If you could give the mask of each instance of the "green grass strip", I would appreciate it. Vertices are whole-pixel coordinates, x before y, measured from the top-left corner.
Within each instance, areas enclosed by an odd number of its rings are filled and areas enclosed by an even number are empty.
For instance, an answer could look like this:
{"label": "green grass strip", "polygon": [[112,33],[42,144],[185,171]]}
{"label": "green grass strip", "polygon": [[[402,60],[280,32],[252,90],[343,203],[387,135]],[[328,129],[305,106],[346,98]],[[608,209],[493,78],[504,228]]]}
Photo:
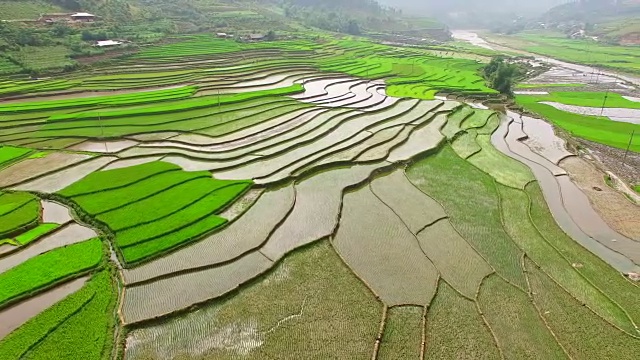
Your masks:
{"label": "green grass strip", "polygon": [[[623,122],[613,121],[606,117],[582,115],[559,110],[549,105],[538,103],[537,97],[527,96],[516,96],[517,103],[526,109],[542,116],[577,137],[618,148],[622,149],[626,149],[630,141],[632,132],[640,133],[640,125]],[[631,151],[640,152],[640,137],[636,136],[630,147]]]}
{"label": "green grass strip", "polygon": [[32,151],[31,149],[9,146],[0,146],[0,167],[5,166],[15,161],[24,157]]}
{"label": "green grass strip", "polygon": [[35,196],[27,192],[18,192],[6,193],[0,192],[0,210],[0,216],[6,215],[15,210],[21,207],[27,203],[36,200]]}
{"label": "green grass strip", "polygon": [[48,287],[59,281],[95,268],[100,264],[102,256],[102,244],[98,238],[53,250],[30,259],[19,265],[0,274],[0,306],[34,292]]}
{"label": "green grass strip", "polygon": [[65,321],[77,313],[92,300],[96,293],[97,288],[96,283],[100,277],[105,276],[106,272],[102,272],[97,275],[81,289],[59,302],[55,304],[27,322],[0,341],[0,354],[2,354],[2,359],[19,359],[32,347],[51,333]]}
{"label": "green grass strip", "polygon": [[224,187],[210,193],[203,198],[194,202],[187,206],[174,211],[167,216],[165,216],[153,222],[149,222],[143,225],[132,227],[116,233],[117,244],[122,247],[126,247],[165,235],[177,229],[180,229],[196,221],[208,216],[215,217],[213,214],[226,206],[246,190],[250,185],[250,183],[240,183]]}
{"label": "green grass strip", "polygon": [[519,97],[535,98],[535,102],[556,102],[568,105],[587,107],[596,107],[617,108],[640,109],[640,102],[631,101],[616,93],[596,92],[552,92],[547,95],[519,95]]}
{"label": "green grass strip", "polygon": [[259,98],[273,96],[288,95],[303,92],[305,88],[300,84],[295,84],[291,86],[275,89],[257,91],[244,93],[204,96],[190,99],[134,109],[122,110],[91,111],[68,114],[56,115],[48,119],[53,121],[66,120],[72,120],[100,118],[106,118],[128,116],[135,116],[176,112],[201,108],[210,108],[220,105],[246,101]]}
{"label": "green grass strip", "polygon": [[21,245],[26,245],[36,240],[50,232],[56,229],[60,226],[59,224],[49,223],[39,224],[36,228],[30,230],[16,237],[15,236],[15,241]]}
{"label": "green grass strip", "polygon": [[0,237],[5,237],[16,232],[28,230],[28,228],[37,224],[40,211],[40,202],[34,199],[27,202],[19,207],[4,215],[0,216]]}
{"label": "green grass strip", "polygon": [[[176,212],[184,212],[184,208],[197,203],[202,199],[215,192],[212,196],[218,199],[219,203],[209,202],[208,212],[213,212],[228,201],[229,197],[234,198],[236,193],[250,186],[251,182],[240,182],[207,178],[199,178],[179,185],[146,199],[97,216],[97,219],[107,224],[113,230],[117,232],[126,229],[134,228],[136,234],[141,232],[139,225],[146,224],[156,221]],[[227,187],[238,183],[239,188],[234,187],[233,190],[227,190]],[[221,188],[220,192],[216,191]]]}
{"label": "green grass strip", "polygon": [[170,163],[159,161],[152,162],[130,167],[110,170],[93,172],[81,180],[62,190],[58,194],[65,197],[72,197],[89,194],[102,191],[124,187],[152,176],[166,172],[177,171],[182,169],[178,166]]}
{"label": "green grass strip", "polygon": [[5,105],[0,107],[0,113],[5,112],[20,112],[50,110],[68,108],[91,106],[119,106],[178,99],[190,97],[196,92],[197,88],[193,86],[180,87],[180,88],[122,94],[58,100],[43,101],[41,102],[29,102]]}
{"label": "green grass strip", "polygon": [[19,246],[19,244],[14,240],[16,239],[1,239],[0,241],[0,245],[6,245],[4,244],[15,246]]}
{"label": "green grass strip", "polygon": [[167,171],[119,188],[101,191],[78,196],[71,198],[90,215],[96,215],[117,209],[129,204],[142,200],[161,192],[171,187],[191,180],[203,178],[211,178],[211,174],[206,171],[196,172],[174,171]]}
{"label": "green grass strip", "polygon": [[111,359],[111,353],[113,348],[115,319],[114,312],[117,299],[117,288],[114,282],[110,277],[108,272],[104,271],[95,277],[95,295],[78,313],[66,320],[33,349],[26,354],[25,358],[36,360],[63,359],[97,359],[106,360]]}
{"label": "green grass strip", "polygon": [[158,255],[164,253],[173,248],[199,239],[203,236],[222,226],[226,224],[227,220],[217,216],[211,215],[193,224],[179,230],[153,240],[145,242],[135,246],[128,247],[122,250],[122,254],[126,262],[130,264],[144,260]]}

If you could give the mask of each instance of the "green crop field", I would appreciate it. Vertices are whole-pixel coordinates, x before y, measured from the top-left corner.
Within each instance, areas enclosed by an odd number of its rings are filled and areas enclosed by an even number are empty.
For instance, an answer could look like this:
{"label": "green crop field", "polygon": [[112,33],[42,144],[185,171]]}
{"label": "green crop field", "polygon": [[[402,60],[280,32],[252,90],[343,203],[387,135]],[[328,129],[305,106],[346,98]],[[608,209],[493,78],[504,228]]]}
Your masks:
{"label": "green crop field", "polygon": [[[12,65],[0,62],[0,250],[0,359],[166,360],[245,359],[635,359],[640,345],[640,292],[632,273],[640,271],[639,240],[628,238],[620,222],[607,223],[587,196],[597,196],[573,183],[553,154],[568,152],[553,130],[503,112],[506,96],[489,87],[482,72],[492,53],[461,44],[400,46],[359,36],[341,36],[312,30],[276,35],[277,41],[251,41],[218,38],[181,24],[160,44],[130,45],[137,51],[76,68],[66,46],[12,48],[5,54],[35,74],[47,67],[62,70],[32,80],[23,75],[2,76]],[[566,91],[578,86],[531,83],[521,88],[550,87],[549,95],[517,95],[515,102],[577,136],[621,148],[637,125],[559,110],[540,102],[557,102],[570,106],[639,109],[640,105],[613,92]],[[142,1],[129,9],[141,16],[168,16],[173,6],[189,13],[198,5],[221,15],[203,28],[223,30],[241,24],[289,19],[284,9],[245,8],[221,2],[179,1],[156,14],[143,12]],[[417,31],[442,31],[442,26],[430,20],[408,19],[405,24]],[[117,2],[108,2],[98,9],[111,9]],[[86,29],[105,26],[101,19]],[[76,38],[90,36],[74,28]]]}
{"label": "green crop field", "polygon": [[[593,107],[600,107],[604,104],[608,107],[615,107],[636,109],[640,107],[639,103],[627,100],[616,94],[609,94],[605,100],[605,94],[599,93],[552,93],[548,96],[528,95],[518,95],[515,100],[520,106],[549,120],[556,125],[577,137],[622,149],[629,148],[636,152],[640,152],[640,139],[631,137],[633,132],[640,132],[640,125],[627,122],[615,121],[603,116],[584,115],[561,110],[550,105],[539,103],[543,101],[551,101],[569,105]],[[629,145],[630,140],[634,141]]]}

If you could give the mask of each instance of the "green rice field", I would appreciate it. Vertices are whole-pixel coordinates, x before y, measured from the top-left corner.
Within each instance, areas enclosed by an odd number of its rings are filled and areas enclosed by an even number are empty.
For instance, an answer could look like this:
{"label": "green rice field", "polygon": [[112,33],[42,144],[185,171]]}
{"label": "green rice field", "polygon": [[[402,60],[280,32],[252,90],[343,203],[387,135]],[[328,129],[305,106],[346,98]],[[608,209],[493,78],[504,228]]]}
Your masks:
{"label": "green rice field", "polygon": [[[211,34],[178,35],[105,65],[34,80],[3,76],[0,67],[0,360],[35,359],[131,360],[304,359],[635,359],[640,351],[640,289],[632,274],[640,269],[638,244],[600,217],[589,217],[590,202],[551,155],[564,140],[529,130],[529,123],[480,104],[504,100],[482,77],[483,62],[470,58],[469,52],[388,45],[355,36],[299,36],[273,41],[243,42],[217,38]],[[639,125],[561,111],[540,102],[556,102],[572,106],[597,107],[607,98],[607,108],[639,109],[637,103],[615,94],[558,91],[545,95],[518,95],[516,102],[579,137],[621,148],[626,133]],[[44,56],[34,55],[28,58],[37,66]],[[245,12],[231,16],[256,17],[259,13]]]}

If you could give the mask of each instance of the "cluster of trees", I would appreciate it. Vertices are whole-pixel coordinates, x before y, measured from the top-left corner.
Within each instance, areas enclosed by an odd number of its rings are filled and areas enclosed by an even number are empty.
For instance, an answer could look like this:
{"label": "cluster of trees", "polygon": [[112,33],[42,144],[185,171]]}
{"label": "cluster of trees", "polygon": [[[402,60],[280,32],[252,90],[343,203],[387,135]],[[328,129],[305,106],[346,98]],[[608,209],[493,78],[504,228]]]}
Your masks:
{"label": "cluster of trees", "polygon": [[513,96],[513,85],[522,75],[522,71],[519,65],[514,63],[509,63],[503,56],[497,56],[491,59],[489,64],[484,67],[483,74],[490,87],[508,96]]}

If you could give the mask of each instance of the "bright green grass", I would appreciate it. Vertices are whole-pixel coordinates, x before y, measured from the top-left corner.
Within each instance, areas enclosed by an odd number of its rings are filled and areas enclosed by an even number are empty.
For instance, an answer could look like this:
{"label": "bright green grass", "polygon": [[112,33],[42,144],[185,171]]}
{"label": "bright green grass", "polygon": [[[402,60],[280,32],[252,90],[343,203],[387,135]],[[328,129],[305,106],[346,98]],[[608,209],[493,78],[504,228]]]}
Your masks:
{"label": "bright green grass", "polygon": [[[136,134],[167,131],[192,131],[209,128],[214,125],[237,121],[239,119],[260,113],[267,110],[274,110],[274,105],[269,103],[280,103],[280,105],[290,105],[299,104],[303,107],[309,105],[304,105],[292,99],[278,98],[273,98],[269,100],[265,99],[259,100],[253,100],[252,107],[248,107],[250,103],[229,104],[227,109],[222,105],[219,110],[215,107],[189,111],[168,113],[162,116],[156,115],[110,119],[106,121],[97,119],[66,122],[50,122],[39,131],[28,135],[35,138],[78,137],[78,136],[104,138],[116,138],[132,134]],[[193,117],[193,113],[197,113],[197,117]]]}
{"label": "bright green grass", "polygon": [[[594,92],[552,92],[547,95],[518,95],[518,97],[535,98],[535,101],[540,102],[556,102],[568,105],[587,107],[595,107],[600,108],[603,106],[607,108],[619,108],[640,109],[640,102],[631,101],[616,93]],[[532,101],[527,98],[526,102]]]}
{"label": "bright green grass", "polygon": [[182,170],[179,166],[167,162],[156,161],[135,166],[104,171],[98,171],[90,174],[81,180],[58,192],[59,195],[66,197],[72,197],[121,188],[156,175],[168,172],[174,172]]}
{"label": "bright green grass", "polygon": [[0,192],[0,216],[6,215],[23,206],[28,203],[36,200],[36,197],[31,194],[27,192],[11,192],[7,193],[3,192]]}
{"label": "bright green grass", "polygon": [[24,157],[32,151],[31,149],[17,147],[7,146],[0,146],[0,167],[5,166],[15,161]]}
{"label": "bright green grass", "polygon": [[432,360],[451,359],[464,359],[468,360],[483,359],[500,359],[500,352],[494,341],[489,328],[485,325],[479,312],[474,302],[463,297],[445,282],[441,281],[436,295],[427,315],[426,338],[427,345],[424,359]]}
{"label": "bright green grass", "polygon": [[49,120],[64,120],[71,119],[75,120],[88,119],[99,117],[103,118],[120,117],[136,116],[167,113],[168,112],[179,112],[202,108],[214,108],[221,105],[243,102],[266,97],[295,94],[304,91],[303,85],[295,84],[291,86],[277,89],[256,91],[236,94],[229,94],[204,96],[175,102],[162,103],[157,105],[141,107],[137,109],[128,110],[94,111],[76,113],[53,116]]}
{"label": "bright green grass", "polygon": [[454,227],[501,275],[522,288],[526,287],[520,264],[521,252],[503,229],[498,195],[493,178],[459,157],[449,146],[445,146],[440,152],[416,163],[407,170],[407,177],[420,189],[443,205]]}
{"label": "bright green grass", "polygon": [[[185,205],[176,206],[172,209],[166,209],[162,217],[148,221],[141,225],[124,229],[116,232],[118,244],[123,247],[146,241],[168,234],[175,230],[188,226],[196,220],[200,220],[206,217],[217,218],[211,214],[223,208],[245,191],[250,185],[249,181],[244,183],[237,183],[214,190],[200,199],[190,202]],[[224,219],[220,218],[215,222],[221,225],[224,223]]]}
{"label": "bright green grass", "polygon": [[[228,180],[220,180],[209,178],[201,178],[189,181],[145,199],[97,216],[97,219],[109,225],[110,228],[118,233],[130,229],[136,234],[133,238],[139,238],[143,232],[140,226],[159,220],[176,213],[184,212],[187,207],[198,204],[200,200],[208,199],[205,203],[211,206],[210,212],[214,212],[225,205],[229,200],[234,199],[236,195],[251,185],[250,181],[239,182]],[[122,245],[126,244],[124,237],[118,241]],[[153,228],[159,228],[160,224],[154,224]],[[200,213],[206,213],[206,209],[202,209]]]}
{"label": "bright green grass", "polygon": [[30,259],[19,265],[0,274],[0,306],[37,291],[50,287],[60,281],[95,268],[100,264],[103,253],[102,242],[98,239],[87,240],[87,241],[53,250]]}
{"label": "bright green grass", "polygon": [[123,257],[127,263],[132,264],[139,262],[164,253],[174,248],[197,240],[226,224],[228,220],[214,215],[209,215],[193,223],[162,236],[122,249],[122,253]]}
{"label": "bright green grass", "polygon": [[[113,290],[111,286],[111,280],[107,271],[102,271],[94,276],[83,288],[65,298],[28,321],[20,327],[0,341],[0,354],[2,354],[4,359],[20,359],[28,351],[32,348],[49,334],[53,332],[66,321],[75,316],[84,308],[95,299],[102,296],[110,295]],[[75,335],[80,337],[80,333]]]}
{"label": "bright green grass", "polygon": [[554,332],[563,346],[574,359],[635,359],[640,351],[640,339],[631,337],[615,328],[573,298],[527,259],[526,263],[527,275],[530,283],[534,301],[541,311],[546,322]]}
{"label": "bright green grass", "polygon": [[93,193],[73,197],[72,200],[85,210],[89,215],[96,215],[108,212],[146,198],[167,189],[194,179],[202,179],[211,178],[211,174],[205,171],[197,172],[167,171],[148,177],[130,185],[109,190],[105,190]]}
{"label": "bright green grass", "polygon": [[624,309],[636,324],[640,323],[640,288],[632,284],[617,271],[598,257],[583,247],[565,233],[556,223],[548,207],[541,190],[537,183],[530,183],[525,189],[531,200],[530,207],[531,220],[542,236],[565,257],[566,261],[571,264],[581,265],[575,267],[576,271],[588,279],[594,286],[603,291],[614,301]]}
{"label": "bright green grass", "polygon": [[[640,125],[623,122],[613,121],[605,117],[581,115],[559,110],[549,105],[540,104],[535,96],[516,96],[517,103],[526,109],[542,116],[577,137],[622,149],[626,149],[628,145],[633,131],[640,134]],[[631,144],[630,149],[636,152],[640,152],[640,137],[636,136]]]}
{"label": "bright green grass", "polygon": [[[138,262],[167,251],[174,247],[197,239],[226,223],[226,219],[213,215],[232,202],[253,184],[250,180],[242,181],[220,180],[215,179],[205,172],[187,172],[175,169],[175,165],[159,162],[153,162],[132,167],[107,171],[95,172],[58,193],[71,198],[82,208],[87,207],[87,212],[109,227],[115,234],[115,243],[120,249],[127,263]],[[85,194],[80,196],[73,196],[73,194]]]}
{"label": "bright green grass", "polygon": [[111,351],[113,336],[115,296],[117,290],[108,271],[102,271],[93,276],[85,286],[36,316],[0,341],[0,353],[3,359],[18,359],[27,354],[24,358],[33,359],[108,359]]}
{"label": "bright green grass", "polygon": [[0,238],[6,237],[16,232],[27,231],[29,227],[35,227],[38,221],[40,210],[40,204],[33,195],[25,193],[15,193],[11,194],[6,194],[0,197]]}
{"label": "bright green grass", "polygon": [[640,185],[637,185],[633,187],[634,191],[635,191],[640,194]]}
{"label": "bright green grass", "polygon": [[37,225],[37,227],[15,237],[15,241],[21,245],[26,245],[34,241],[58,228],[61,225],[50,223],[45,223]]}
{"label": "bright green grass", "polygon": [[174,100],[183,98],[187,98],[193,95],[197,89],[193,86],[185,86],[179,88],[140,92],[124,94],[100,96],[72,99],[53,100],[49,101],[31,102],[25,102],[0,106],[0,112],[10,112],[43,111],[58,109],[88,106],[119,106],[146,103],[150,103],[167,100]]}
{"label": "bright green grass", "polygon": [[25,359],[40,360],[47,360],[52,358],[61,359],[109,359],[113,348],[115,320],[115,309],[117,302],[117,295],[118,289],[115,281],[110,278],[107,272],[104,271],[96,276],[95,294],[91,301],[84,306],[79,312],[64,322],[26,355]]}

